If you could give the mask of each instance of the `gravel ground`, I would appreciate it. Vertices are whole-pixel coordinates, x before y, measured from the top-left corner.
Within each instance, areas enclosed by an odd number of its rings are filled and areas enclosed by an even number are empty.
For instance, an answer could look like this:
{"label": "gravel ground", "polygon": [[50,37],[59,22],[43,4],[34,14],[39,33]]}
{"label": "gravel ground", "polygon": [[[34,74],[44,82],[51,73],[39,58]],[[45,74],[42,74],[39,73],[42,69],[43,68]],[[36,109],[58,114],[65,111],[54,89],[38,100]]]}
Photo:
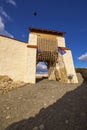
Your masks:
{"label": "gravel ground", "polygon": [[56,81],[50,81],[47,79],[39,80],[36,85],[29,84],[22,86],[24,87],[16,88],[4,94],[0,94],[0,130],[87,130],[87,83],[83,81],[83,80],[80,74],[78,74],[79,82],[78,84],[66,84],[60,83]]}

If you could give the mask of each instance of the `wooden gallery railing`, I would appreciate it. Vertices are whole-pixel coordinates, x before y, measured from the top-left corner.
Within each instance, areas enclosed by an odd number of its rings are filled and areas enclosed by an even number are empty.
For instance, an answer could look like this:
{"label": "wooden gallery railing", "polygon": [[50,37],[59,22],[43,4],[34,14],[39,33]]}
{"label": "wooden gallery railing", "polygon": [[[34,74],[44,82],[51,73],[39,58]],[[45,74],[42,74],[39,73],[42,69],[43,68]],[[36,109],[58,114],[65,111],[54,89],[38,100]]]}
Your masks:
{"label": "wooden gallery railing", "polygon": [[52,38],[42,37],[39,36],[37,39],[37,47],[38,45],[37,54],[37,62],[41,61],[45,61],[44,62],[48,64],[46,65],[51,65],[55,63],[58,57],[57,42],[56,38]]}

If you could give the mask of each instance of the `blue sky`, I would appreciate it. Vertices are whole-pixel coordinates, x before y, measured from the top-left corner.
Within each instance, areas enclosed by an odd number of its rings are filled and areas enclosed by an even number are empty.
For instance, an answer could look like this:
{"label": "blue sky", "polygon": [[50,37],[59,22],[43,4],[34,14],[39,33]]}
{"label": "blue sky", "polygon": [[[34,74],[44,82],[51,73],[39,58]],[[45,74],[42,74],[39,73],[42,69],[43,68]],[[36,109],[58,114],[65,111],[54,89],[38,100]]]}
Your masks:
{"label": "blue sky", "polygon": [[[31,27],[41,28],[46,29],[61,31],[67,32],[66,33],[65,37],[66,39],[66,46],[70,48],[71,48],[74,61],[75,67],[87,67],[87,0],[43,0],[0,0],[0,34],[9,36],[15,38],[19,40],[26,41],[27,43],[28,39],[28,36],[29,32],[28,28]],[[35,16],[33,15],[35,11],[38,14]]]}

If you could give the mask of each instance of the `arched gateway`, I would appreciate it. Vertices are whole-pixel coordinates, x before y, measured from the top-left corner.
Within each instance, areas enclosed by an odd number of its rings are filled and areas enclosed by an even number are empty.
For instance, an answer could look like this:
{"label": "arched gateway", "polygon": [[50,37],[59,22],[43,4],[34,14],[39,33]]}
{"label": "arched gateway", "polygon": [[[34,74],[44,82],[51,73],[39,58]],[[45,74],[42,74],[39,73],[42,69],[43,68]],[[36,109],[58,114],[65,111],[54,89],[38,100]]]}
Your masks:
{"label": "arched gateway", "polygon": [[[78,82],[74,67],[71,51],[69,48],[66,48],[65,41],[64,37],[62,36],[66,33],[65,32],[61,32],[49,30],[46,30],[34,28],[29,28],[30,30],[29,41],[29,45],[26,47],[32,48],[34,52],[36,47],[36,53],[34,53],[34,57],[36,62],[34,63],[36,64],[41,61],[44,61],[46,64],[48,68],[48,76],[49,80],[56,80],[67,83],[72,82],[72,83],[76,83]],[[36,71],[36,68],[35,69]],[[34,69],[33,70],[34,72]]]}
{"label": "arched gateway", "polygon": [[77,77],[76,74],[74,67],[71,51],[70,49],[66,47],[65,43],[65,39],[64,36],[65,32],[61,32],[49,30],[45,30],[36,28],[29,28],[30,31],[28,43],[22,42],[18,40],[10,38],[4,36],[0,36],[0,75],[7,75],[13,79],[14,80],[18,80],[30,83],[35,83],[36,81],[36,64],[41,61],[44,61],[46,64],[48,68],[48,76],[49,80],[56,80],[67,83],[78,83]]}

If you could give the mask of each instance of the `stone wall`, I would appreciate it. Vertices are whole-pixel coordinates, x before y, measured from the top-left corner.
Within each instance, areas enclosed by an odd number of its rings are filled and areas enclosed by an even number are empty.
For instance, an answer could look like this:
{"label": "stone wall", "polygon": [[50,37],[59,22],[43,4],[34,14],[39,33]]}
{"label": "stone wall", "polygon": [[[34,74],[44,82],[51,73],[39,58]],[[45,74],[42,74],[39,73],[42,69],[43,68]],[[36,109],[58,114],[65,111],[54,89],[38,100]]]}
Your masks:
{"label": "stone wall", "polygon": [[56,67],[55,71],[56,79],[57,80],[64,83],[68,83],[67,70],[66,72],[65,62],[64,64],[63,54],[62,56],[59,52],[58,57],[58,62],[56,63]]}

